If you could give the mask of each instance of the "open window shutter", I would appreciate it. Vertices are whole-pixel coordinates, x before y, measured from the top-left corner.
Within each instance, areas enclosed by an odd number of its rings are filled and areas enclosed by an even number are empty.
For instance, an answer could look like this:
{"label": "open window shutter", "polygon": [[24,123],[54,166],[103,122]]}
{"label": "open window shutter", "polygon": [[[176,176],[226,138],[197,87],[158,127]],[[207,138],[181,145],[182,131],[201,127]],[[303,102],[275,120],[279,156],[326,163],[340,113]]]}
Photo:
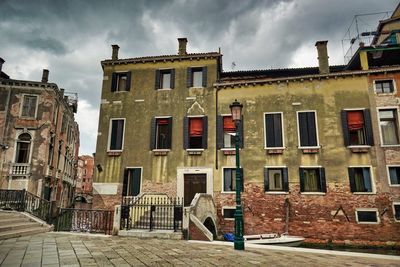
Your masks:
{"label": "open window shutter", "polygon": [[111,92],[115,92],[116,91],[117,81],[117,75],[116,73],[112,73],[112,77],[111,88]]}
{"label": "open window shutter", "polygon": [[325,169],[326,168],[321,168],[319,169],[320,171],[320,175],[321,191],[323,192],[327,192],[326,184]]}
{"label": "open window shutter", "polygon": [[264,191],[269,191],[269,180],[268,169],[266,168],[264,168]]}
{"label": "open window shutter", "polygon": [[156,139],[156,118],[153,117],[151,120],[150,138],[150,150],[154,150],[155,149]]}
{"label": "open window shutter", "polygon": [[309,145],[312,146],[316,146],[318,145],[317,141],[317,137],[316,120],[315,114],[314,112],[310,112],[308,113],[307,114],[307,119],[309,130],[308,135],[309,133]]}
{"label": "open window shutter", "polygon": [[186,115],[183,120],[183,149],[185,149],[189,148],[189,119]]}
{"label": "open window shutter", "polygon": [[274,131],[274,142],[276,147],[283,147],[282,132],[281,114],[275,114],[273,115],[274,125],[273,129]]}
{"label": "open window shutter", "polygon": [[349,180],[350,188],[351,192],[355,192],[356,191],[355,182],[355,175],[354,168],[348,168]]}
{"label": "open window shutter", "polygon": [[168,120],[168,138],[167,143],[168,141],[168,146],[167,146],[170,150],[172,147],[172,123],[173,121],[171,116]]}
{"label": "open window shutter", "polygon": [[188,88],[192,87],[192,70],[191,68],[187,68],[187,86]]}
{"label": "open window shutter", "polygon": [[283,190],[286,192],[290,191],[289,190],[288,173],[288,169],[287,168],[283,168],[282,172],[283,174]]}
{"label": "open window shutter", "polygon": [[307,113],[301,112],[303,113],[298,113],[299,134],[300,140],[300,146],[309,146],[308,131],[307,117],[306,116]]}
{"label": "open window shutter", "polygon": [[301,168],[299,168],[300,185],[300,191],[303,192],[305,191],[305,187],[304,174],[304,170]]}
{"label": "open window shutter", "polygon": [[343,133],[344,143],[345,146],[349,146],[350,144],[349,131],[348,124],[348,120],[347,111],[343,110],[341,112],[341,117]]}
{"label": "open window shutter", "polygon": [[218,115],[217,118],[217,149],[219,149],[223,148],[223,116]]}
{"label": "open window shutter", "polygon": [[372,192],[372,186],[370,174],[370,168],[363,168],[363,175],[365,190],[366,188],[367,192]]}
{"label": "open window shutter", "polygon": [[133,195],[134,196],[135,196],[139,195],[140,191],[141,184],[140,186],[141,180],[141,169],[139,168],[135,168],[133,174],[133,181],[132,185],[133,187],[131,191]]}
{"label": "open window shutter", "polygon": [[363,113],[364,117],[365,126],[366,136],[366,144],[369,145],[373,146],[374,145],[373,134],[371,118],[370,111],[369,109],[365,109]]}
{"label": "open window shutter", "polygon": [[175,69],[171,69],[171,74],[170,87],[172,90],[175,86]]}
{"label": "open window shutter", "polygon": [[244,122],[243,118],[243,114],[241,117],[241,122],[240,122],[238,127],[239,127],[240,143],[240,148],[244,148],[244,137],[243,132],[244,134],[243,127]]}
{"label": "open window shutter", "polygon": [[125,89],[126,91],[130,91],[131,85],[131,71],[127,72],[126,88]]}
{"label": "open window shutter", "polygon": [[265,115],[266,131],[266,146],[269,147],[274,147],[276,146],[274,142],[275,142],[274,131],[274,121],[273,114],[267,114]]}
{"label": "open window shutter", "polygon": [[205,116],[203,118],[203,128],[202,143],[202,147],[205,149],[207,149],[208,145],[208,118],[209,117]]}
{"label": "open window shutter", "polygon": [[127,192],[128,180],[129,172],[128,174],[128,169],[125,168],[124,170],[123,185],[122,192],[122,196],[127,196]]}
{"label": "open window shutter", "polygon": [[203,87],[207,87],[207,67],[203,67],[202,70],[202,85]]}
{"label": "open window shutter", "polygon": [[156,70],[155,77],[155,90],[160,89],[160,79],[161,75],[160,74],[160,70]]}

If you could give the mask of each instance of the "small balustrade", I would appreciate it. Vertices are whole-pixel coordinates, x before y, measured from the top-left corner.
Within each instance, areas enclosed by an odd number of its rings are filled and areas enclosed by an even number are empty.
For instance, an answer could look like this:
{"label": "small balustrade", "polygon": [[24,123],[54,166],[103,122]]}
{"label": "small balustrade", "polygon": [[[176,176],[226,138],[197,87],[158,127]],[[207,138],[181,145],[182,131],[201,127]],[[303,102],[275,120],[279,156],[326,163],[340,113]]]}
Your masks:
{"label": "small balustrade", "polygon": [[12,163],[10,170],[10,175],[17,176],[25,176],[30,174],[30,164],[28,163]]}

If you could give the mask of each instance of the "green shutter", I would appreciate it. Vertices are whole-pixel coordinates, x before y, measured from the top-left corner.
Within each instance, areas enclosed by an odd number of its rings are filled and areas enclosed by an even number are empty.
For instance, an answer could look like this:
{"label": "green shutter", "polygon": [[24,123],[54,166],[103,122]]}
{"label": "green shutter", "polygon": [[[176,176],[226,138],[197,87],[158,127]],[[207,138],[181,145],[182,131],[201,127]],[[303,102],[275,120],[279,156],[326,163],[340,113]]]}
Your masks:
{"label": "green shutter", "polygon": [[131,85],[131,71],[130,71],[126,73],[127,77],[125,90],[128,91],[130,91]]}
{"label": "green shutter", "polygon": [[350,144],[350,140],[348,124],[348,118],[347,111],[343,110],[342,109],[341,114],[342,128],[343,132],[344,144],[345,146],[349,146]]}
{"label": "green shutter", "polygon": [[160,81],[161,75],[160,70],[156,70],[155,75],[155,90],[160,89]]}
{"label": "green shutter", "polygon": [[268,169],[266,168],[264,168],[264,191],[267,191],[265,192],[269,191],[269,180]]}

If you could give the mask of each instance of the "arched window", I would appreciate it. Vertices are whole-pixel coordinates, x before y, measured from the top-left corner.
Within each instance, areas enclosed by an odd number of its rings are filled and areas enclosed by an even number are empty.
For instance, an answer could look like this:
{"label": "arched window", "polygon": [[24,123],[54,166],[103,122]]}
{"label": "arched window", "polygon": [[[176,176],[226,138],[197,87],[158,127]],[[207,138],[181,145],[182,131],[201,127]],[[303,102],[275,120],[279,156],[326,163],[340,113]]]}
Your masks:
{"label": "arched window", "polygon": [[19,136],[17,142],[16,158],[15,162],[18,163],[29,163],[29,157],[31,141],[31,137],[28,133],[24,133],[20,135]]}

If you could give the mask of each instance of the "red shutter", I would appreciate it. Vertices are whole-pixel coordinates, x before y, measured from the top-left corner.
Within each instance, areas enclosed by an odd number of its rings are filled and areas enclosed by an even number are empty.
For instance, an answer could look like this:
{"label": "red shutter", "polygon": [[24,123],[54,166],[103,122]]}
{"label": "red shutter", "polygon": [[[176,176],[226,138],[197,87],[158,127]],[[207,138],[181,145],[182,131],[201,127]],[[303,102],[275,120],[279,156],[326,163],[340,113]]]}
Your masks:
{"label": "red shutter", "polygon": [[165,119],[157,119],[157,125],[168,125],[168,119],[167,118]]}
{"label": "red shutter", "polygon": [[359,130],[363,128],[364,126],[364,119],[363,112],[361,111],[350,111],[346,114],[348,115],[347,121],[348,119],[348,126],[349,130]]}
{"label": "red shutter", "polygon": [[190,121],[189,133],[190,137],[201,137],[203,133],[203,119],[201,118],[191,118]]}
{"label": "red shutter", "polygon": [[233,132],[237,129],[236,128],[234,121],[233,121],[231,116],[225,116],[223,117],[223,121],[224,127],[223,125],[224,132]]}

